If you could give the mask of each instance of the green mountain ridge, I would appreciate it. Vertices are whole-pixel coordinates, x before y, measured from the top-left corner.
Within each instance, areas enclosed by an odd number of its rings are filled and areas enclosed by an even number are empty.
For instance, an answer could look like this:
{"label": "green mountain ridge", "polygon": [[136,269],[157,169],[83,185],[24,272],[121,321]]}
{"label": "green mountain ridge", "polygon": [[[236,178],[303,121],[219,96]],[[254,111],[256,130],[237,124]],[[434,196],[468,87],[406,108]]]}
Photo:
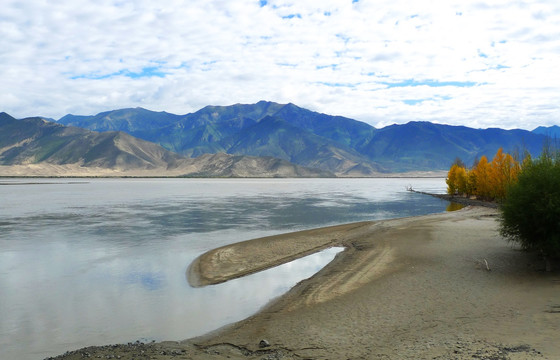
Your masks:
{"label": "green mountain ridge", "polygon": [[248,128],[236,137],[233,145],[229,147],[228,152],[240,154],[276,157],[309,167],[329,170],[341,175],[347,175],[348,170],[353,170],[356,166],[361,165],[365,168],[362,175],[370,175],[381,172],[383,169],[368,161],[352,149],[338,143],[315,134],[310,131],[293,125],[276,116],[267,116],[256,124]]}
{"label": "green mountain ridge", "polygon": [[59,119],[57,122],[64,125],[69,125],[84,128],[95,131],[122,131],[130,134],[134,136],[136,132],[144,130],[147,128],[159,128],[163,126],[174,124],[183,117],[165,112],[155,112],[139,107],[136,108],[128,108],[103,112],[93,116],[73,115],[69,114]]}
{"label": "green mountain ridge", "polygon": [[[273,156],[304,166],[309,166],[335,173],[341,176],[368,176],[380,172],[396,172],[446,170],[457,156],[468,164],[483,155],[492,158],[500,146],[509,152],[529,150],[533,155],[539,154],[547,135],[524,130],[476,129],[463,126],[455,126],[413,121],[402,125],[393,125],[378,129],[359,121],[339,116],[333,116],[312,111],[294,105],[261,101],[255,104],[237,104],[229,106],[207,106],[193,113],[184,115],[150,112],[144,109],[125,109],[106,112],[88,118],[87,123],[79,117],[66,116],[59,120],[69,125],[83,126],[100,131],[122,128],[125,122],[130,134],[158,144],[171,151],[191,157],[222,152],[234,155]],[[149,121],[143,120],[147,113]]]}
{"label": "green mountain ridge", "polygon": [[[80,116],[68,115],[59,120],[68,125],[83,126],[93,130],[106,131],[122,127],[123,122],[129,123],[129,119],[135,119],[134,130],[129,130],[130,134],[158,144],[171,151],[191,157],[195,157],[208,153],[218,153],[222,152],[234,155],[272,156],[304,166],[309,166],[344,176],[346,171],[359,165],[364,171],[360,174],[367,177],[384,169],[349,147],[375,131],[371,126],[355,120],[321,114],[300,108],[292,104],[283,105],[271,102],[261,101],[255,104],[237,104],[230,106],[207,106],[194,113],[185,115],[171,125],[165,118],[161,121],[142,122],[139,113],[144,113],[145,109],[125,109],[102,113],[87,119],[87,123]],[[283,126],[269,127],[259,124],[270,116],[284,121]],[[140,123],[146,124],[143,128],[139,127]],[[306,144],[303,149],[300,144]]]}

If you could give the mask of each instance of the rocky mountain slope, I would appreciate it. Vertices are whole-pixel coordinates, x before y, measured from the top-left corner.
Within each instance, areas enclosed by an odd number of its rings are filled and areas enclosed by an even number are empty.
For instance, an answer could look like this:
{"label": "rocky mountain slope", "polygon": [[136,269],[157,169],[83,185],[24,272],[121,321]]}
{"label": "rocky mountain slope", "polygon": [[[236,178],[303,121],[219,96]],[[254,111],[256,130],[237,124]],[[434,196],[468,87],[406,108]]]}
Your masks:
{"label": "rocky mountain slope", "polygon": [[302,167],[283,160],[267,157],[236,156],[225,154],[206,155],[196,158],[189,158],[169,151],[154,143],[139,139],[120,131],[97,132],[75,127],[70,127],[37,118],[29,118],[18,120],[5,113],[0,113],[0,175],[8,176],[29,175],[55,176],[74,175],[120,175],[179,176],[262,177],[289,177],[300,176],[311,177],[334,176],[329,172]]}

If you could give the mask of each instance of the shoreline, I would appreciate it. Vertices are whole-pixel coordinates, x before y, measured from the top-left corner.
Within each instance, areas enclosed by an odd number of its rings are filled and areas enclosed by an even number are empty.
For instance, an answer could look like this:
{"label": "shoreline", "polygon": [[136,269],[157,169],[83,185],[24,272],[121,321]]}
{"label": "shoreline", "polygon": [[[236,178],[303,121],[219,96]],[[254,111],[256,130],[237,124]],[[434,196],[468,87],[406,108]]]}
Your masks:
{"label": "shoreline", "polygon": [[[156,359],[326,359],[351,358],[384,359],[453,359],[476,358],[511,359],[539,358],[552,359],[560,357],[560,345],[557,340],[560,324],[560,274],[556,272],[550,274],[540,271],[543,265],[539,258],[513,248],[497,232],[497,209],[469,207],[455,212],[405,218],[340,225],[252,240],[213,250],[203,255],[189,271],[205,281],[225,281],[295,257],[299,257],[332,246],[344,246],[345,250],[338,254],[335,259],[312,277],[302,281],[254,315],[204,336],[182,341],[90,347],[65,354],[59,359],[81,359],[86,353],[92,356],[131,358],[138,355]],[[265,340],[270,346],[260,347],[261,340]],[[249,248],[251,260],[256,257],[258,261],[247,261]]]}
{"label": "shoreline", "polygon": [[420,194],[427,195],[434,197],[451,202],[459,204],[466,206],[478,206],[492,208],[499,208],[499,203],[492,201],[488,201],[480,200],[458,195],[440,194],[431,193],[420,191],[415,190],[411,188],[407,188],[408,191]]}
{"label": "shoreline", "polygon": [[393,178],[445,178],[447,175],[447,171],[439,170],[423,170],[403,172],[387,173],[380,172],[368,176],[364,175],[360,176],[327,176],[281,176],[272,174],[259,176],[260,175],[248,176],[207,176],[191,174],[180,168],[176,169],[159,168],[147,169],[108,168],[90,167],[85,167],[74,164],[66,164],[62,165],[50,164],[30,164],[26,165],[0,165],[0,179],[27,178],[42,178],[46,179],[55,178],[157,178],[213,179],[233,179],[237,178],[242,179],[281,179],[285,178],[306,179],[318,179],[322,178],[327,179],[344,179]]}

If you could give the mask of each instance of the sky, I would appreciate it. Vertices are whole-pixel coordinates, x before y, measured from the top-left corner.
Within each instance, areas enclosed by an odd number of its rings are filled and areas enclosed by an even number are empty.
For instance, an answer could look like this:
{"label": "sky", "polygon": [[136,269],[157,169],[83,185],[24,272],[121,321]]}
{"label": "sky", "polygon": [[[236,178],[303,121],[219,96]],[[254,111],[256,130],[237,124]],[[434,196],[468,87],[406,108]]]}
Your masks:
{"label": "sky", "polygon": [[361,120],[377,127],[412,121],[423,121],[480,128],[492,127],[533,129],[538,126],[560,125],[560,0],[517,1],[393,0],[160,0],[3,0],[0,15],[0,109],[15,117],[42,116],[57,119],[67,114],[93,115],[103,111],[132,107],[182,114],[191,113],[207,105],[251,104],[263,100],[294,104],[318,112]]}

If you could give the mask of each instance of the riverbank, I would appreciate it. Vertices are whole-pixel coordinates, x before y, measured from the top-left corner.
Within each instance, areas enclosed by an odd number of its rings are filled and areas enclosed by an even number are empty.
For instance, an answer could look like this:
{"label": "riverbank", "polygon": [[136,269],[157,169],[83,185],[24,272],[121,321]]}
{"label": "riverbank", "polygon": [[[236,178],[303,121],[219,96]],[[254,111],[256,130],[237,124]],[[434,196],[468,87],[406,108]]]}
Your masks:
{"label": "riverbank", "polygon": [[492,201],[486,201],[480,200],[473,198],[460,195],[439,194],[431,193],[420,191],[415,190],[411,188],[407,188],[408,191],[420,194],[427,195],[434,197],[454,203],[460,204],[464,206],[478,206],[491,208],[495,208],[495,209],[499,208],[499,203]]}
{"label": "riverbank", "polygon": [[[556,335],[560,329],[560,273],[543,273],[541,260],[510,246],[497,232],[497,209],[471,207],[460,211],[417,217],[345,225],[256,240],[224,247],[200,258],[197,266],[191,269],[199,280],[210,281],[217,275],[233,278],[257,270],[247,266],[249,256],[261,259],[259,268],[286,261],[289,253],[302,255],[314,249],[338,245],[347,247],[331,263],[311,278],[303,281],[255,315],[203,337],[177,342],[118,345],[88,348],[69,353],[58,358],[79,359],[86,357],[176,359],[439,359],[489,358],[493,359],[560,358],[560,348]],[[265,340],[270,346],[260,347],[261,340]],[[273,249],[269,246],[273,243],[284,243]],[[225,263],[211,259],[230,259]],[[309,244],[302,246],[306,239],[311,239]]]}

